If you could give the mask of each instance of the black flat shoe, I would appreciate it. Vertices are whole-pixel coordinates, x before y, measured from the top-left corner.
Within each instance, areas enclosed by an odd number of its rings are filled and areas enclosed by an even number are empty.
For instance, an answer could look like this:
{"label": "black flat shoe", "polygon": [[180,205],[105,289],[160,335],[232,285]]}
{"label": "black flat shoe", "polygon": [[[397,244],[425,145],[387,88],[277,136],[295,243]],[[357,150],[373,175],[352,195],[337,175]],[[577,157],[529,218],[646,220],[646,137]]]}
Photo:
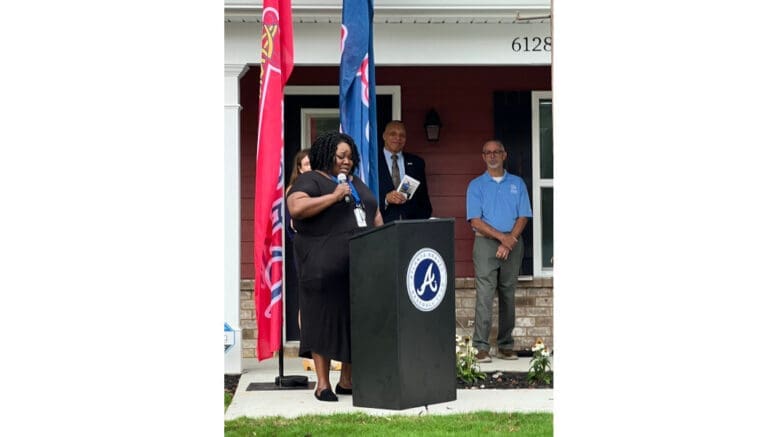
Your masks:
{"label": "black flat shoe", "polygon": [[339,382],[336,386],[335,392],[338,394],[345,395],[352,395],[352,388],[344,388],[339,385]]}
{"label": "black flat shoe", "polygon": [[334,401],[338,401],[338,399],[336,395],[331,391],[332,390],[328,388],[323,390],[322,390],[320,394],[316,393],[315,389],[314,392],[314,396],[320,401],[327,401],[331,402]]}

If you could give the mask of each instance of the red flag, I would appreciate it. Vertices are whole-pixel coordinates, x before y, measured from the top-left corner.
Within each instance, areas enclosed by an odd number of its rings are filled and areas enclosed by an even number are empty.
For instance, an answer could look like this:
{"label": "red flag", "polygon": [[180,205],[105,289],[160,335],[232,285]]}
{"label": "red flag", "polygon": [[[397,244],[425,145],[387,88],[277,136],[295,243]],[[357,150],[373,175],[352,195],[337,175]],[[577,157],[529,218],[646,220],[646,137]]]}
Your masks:
{"label": "red flag", "polygon": [[256,172],[254,225],[255,307],[258,332],[257,347],[257,356],[260,361],[270,357],[280,348],[283,318],[282,309],[282,282],[283,260],[282,254],[283,162],[283,90],[293,68],[293,32],[290,0],[265,0],[262,15],[261,40],[261,67]]}

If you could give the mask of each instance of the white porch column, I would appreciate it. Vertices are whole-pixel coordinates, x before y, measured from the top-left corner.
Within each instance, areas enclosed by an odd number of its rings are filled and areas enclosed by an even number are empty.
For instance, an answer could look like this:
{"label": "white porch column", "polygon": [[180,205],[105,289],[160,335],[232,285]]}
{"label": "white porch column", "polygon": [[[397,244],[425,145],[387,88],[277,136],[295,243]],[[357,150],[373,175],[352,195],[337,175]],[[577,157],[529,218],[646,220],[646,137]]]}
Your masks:
{"label": "white porch column", "polygon": [[[239,80],[248,69],[247,64],[225,64],[224,121],[224,233],[224,270],[225,352],[225,374],[238,374],[242,372],[242,356],[240,316],[240,157],[240,93]],[[235,333],[228,333],[226,324],[233,329]]]}

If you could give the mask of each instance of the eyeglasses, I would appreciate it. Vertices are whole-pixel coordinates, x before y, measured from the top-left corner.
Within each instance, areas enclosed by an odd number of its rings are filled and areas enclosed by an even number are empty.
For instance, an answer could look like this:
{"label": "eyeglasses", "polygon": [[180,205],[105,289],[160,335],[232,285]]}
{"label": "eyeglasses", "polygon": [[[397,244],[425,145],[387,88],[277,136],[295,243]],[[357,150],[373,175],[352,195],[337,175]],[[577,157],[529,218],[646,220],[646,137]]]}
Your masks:
{"label": "eyeglasses", "polygon": [[485,151],[484,150],[483,155],[488,156],[500,156],[505,152],[501,150],[496,150],[498,151]]}

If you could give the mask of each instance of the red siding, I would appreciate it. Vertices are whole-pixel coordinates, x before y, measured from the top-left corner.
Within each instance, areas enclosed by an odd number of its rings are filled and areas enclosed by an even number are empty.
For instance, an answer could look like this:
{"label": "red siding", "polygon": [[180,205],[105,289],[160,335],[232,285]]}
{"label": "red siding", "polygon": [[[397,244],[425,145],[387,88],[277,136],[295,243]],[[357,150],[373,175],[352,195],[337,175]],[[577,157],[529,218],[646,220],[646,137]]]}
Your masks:
{"label": "red siding", "polygon": [[253,221],[253,210],[255,190],[254,184],[258,117],[258,100],[260,67],[252,66],[240,80],[240,103],[242,108],[240,117],[241,149],[240,153],[241,217],[241,279],[254,279],[253,252],[253,226],[246,223]]}
{"label": "red siding", "polygon": [[[479,151],[483,142],[493,136],[493,91],[551,90],[551,67],[506,67],[376,67],[377,85],[401,85],[402,109],[401,119],[405,122],[408,133],[407,151],[420,155],[425,159],[430,193],[435,217],[456,217],[455,233],[456,273],[457,277],[470,277],[474,275],[471,258],[473,236],[465,221],[465,190],[470,180],[486,170]],[[259,67],[252,67],[241,80],[241,213],[243,228],[241,232],[241,278],[254,278],[252,254],[252,235],[250,221],[253,217],[254,178],[255,166],[258,81]],[[296,67],[288,85],[338,85],[338,67]],[[436,143],[427,143],[422,125],[426,113],[433,106],[442,118],[441,140]]]}

